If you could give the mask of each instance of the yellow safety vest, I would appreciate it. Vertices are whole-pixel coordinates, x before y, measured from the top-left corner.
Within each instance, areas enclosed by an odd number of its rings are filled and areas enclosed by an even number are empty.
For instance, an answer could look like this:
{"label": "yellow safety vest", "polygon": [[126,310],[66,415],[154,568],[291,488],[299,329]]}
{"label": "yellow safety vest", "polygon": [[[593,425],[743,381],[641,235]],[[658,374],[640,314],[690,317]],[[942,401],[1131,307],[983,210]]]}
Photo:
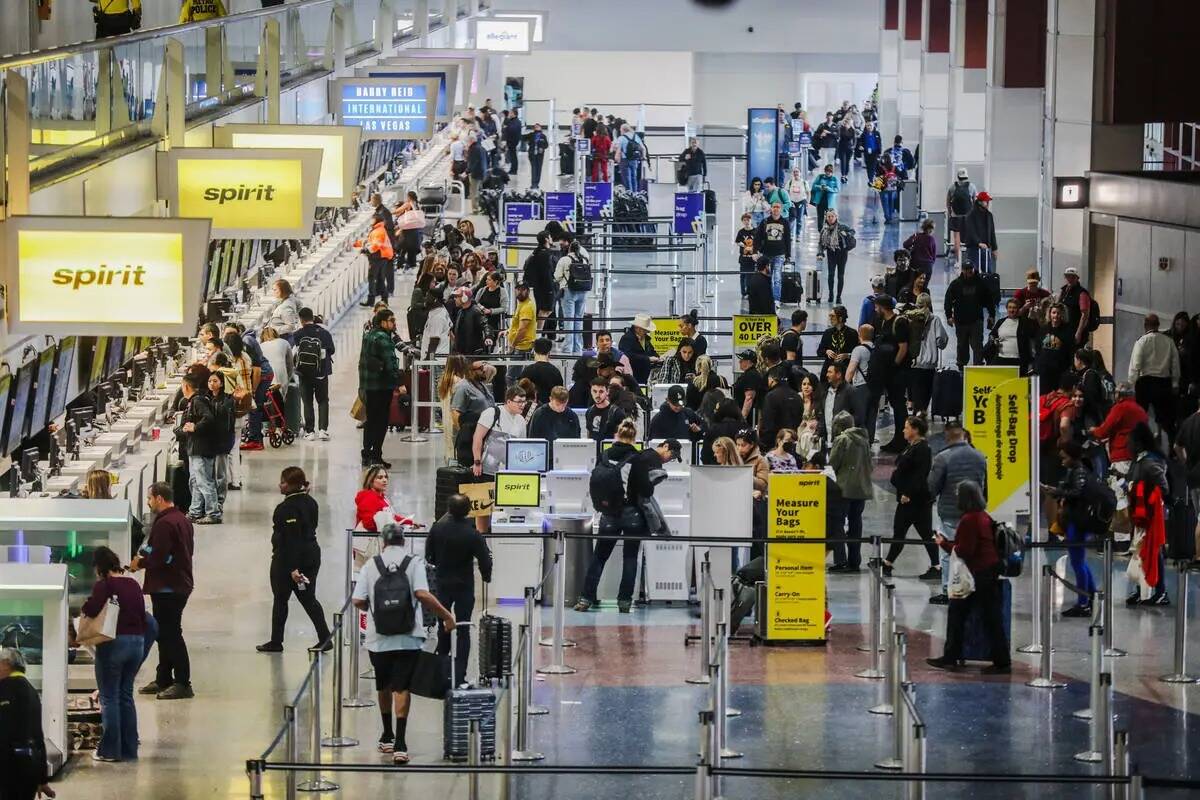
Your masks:
{"label": "yellow safety vest", "polygon": [[122,14],[132,11],[141,11],[141,0],[90,0],[97,6],[100,13],[104,15],[115,15]]}
{"label": "yellow safety vest", "polygon": [[184,0],[179,19],[180,24],[191,22],[207,20],[226,16],[227,12],[221,0]]}

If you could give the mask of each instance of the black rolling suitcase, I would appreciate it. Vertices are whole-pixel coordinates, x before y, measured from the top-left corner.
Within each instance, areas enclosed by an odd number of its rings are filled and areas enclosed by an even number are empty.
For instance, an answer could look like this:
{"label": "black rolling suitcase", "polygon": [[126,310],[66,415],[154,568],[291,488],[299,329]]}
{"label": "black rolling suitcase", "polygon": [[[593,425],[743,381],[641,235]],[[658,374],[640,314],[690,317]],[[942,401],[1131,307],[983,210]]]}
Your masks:
{"label": "black rolling suitcase", "polygon": [[[444,702],[443,759],[454,762],[462,762],[468,759],[470,725],[472,721],[479,721],[481,748],[481,757],[486,760],[494,759],[496,751],[496,697],[492,689],[475,687],[461,688],[452,687]],[[454,676],[457,644],[457,635],[451,633],[450,675]],[[459,623],[460,627],[471,623]]]}
{"label": "black rolling suitcase", "polygon": [[784,264],[784,271],[781,277],[781,304],[798,305],[802,303],[804,294],[803,280],[801,274],[795,270],[795,264]]}
{"label": "black rolling suitcase", "polygon": [[956,417],[961,417],[963,408],[963,375],[959,370],[952,368],[943,368],[936,371],[934,377],[930,412],[932,416],[945,418]]}
{"label": "black rolling suitcase", "polygon": [[1001,291],[999,274],[995,270],[994,263],[991,258],[991,251],[981,247],[977,249],[976,264],[977,271],[981,274],[990,295],[996,305],[991,308],[991,313],[994,315],[999,304]]}
{"label": "black rolling suitcase", "polygon": [[567,143],[559,143],[559,175],[574,175],[574,153],[571,144]]}
{"label": "black rolling suitcase", "polygon": [[512,624],[510,620],[487,613],[487,586],[485,582],[482,607],[483,613],[479,620],[478,653],[479,676],[481,682],[495,679],[499,680],[511,672],[513,655],[513,637]]}
{"label": "black rolling suitcase", "polygon": [[594,328],[593,315],[589,312],[583,313],[582,328],[582,340],[584,349],[589,349],[593,347],[595,326]]}
{"label": "black rolling suitcase", "polygon": [[436,469],[435,486],[435,519],[439,519],[446,513],[448,497],[452,494],[459,492],[459,485],[473,481],[473,477],[469,468],[461,466],[443,466]]}
{"label": "black rolling suitcase", "polygon": [[705,188],[704,195],[705,211],[706,215],[712,215],[717,213],[717,195],[715,190]]}

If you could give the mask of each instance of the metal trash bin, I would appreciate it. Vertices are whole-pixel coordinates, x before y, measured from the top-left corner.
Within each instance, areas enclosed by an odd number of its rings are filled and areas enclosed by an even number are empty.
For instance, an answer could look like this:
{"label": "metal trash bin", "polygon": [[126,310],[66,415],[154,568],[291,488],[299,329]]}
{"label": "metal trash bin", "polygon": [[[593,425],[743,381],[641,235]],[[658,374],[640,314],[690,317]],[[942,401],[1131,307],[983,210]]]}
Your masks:
{"label": "metal trash bin", "polygon": [[[593,541],[588,538],[567,538],[565,544],[566,574],[563,604],[574,605],[582,592],[593,549]],[[545,515],[543,523],[543,533],[550,534],[560,530],[569,533],[591,533],[593,516],[589,514],[563,514],[559,515]],[[554,563],[556,541],[553,535],[547,535],[543,541],[542,574],[546,578],[541,594],[543,606],[551,607],[556,600],[552,567]]]}

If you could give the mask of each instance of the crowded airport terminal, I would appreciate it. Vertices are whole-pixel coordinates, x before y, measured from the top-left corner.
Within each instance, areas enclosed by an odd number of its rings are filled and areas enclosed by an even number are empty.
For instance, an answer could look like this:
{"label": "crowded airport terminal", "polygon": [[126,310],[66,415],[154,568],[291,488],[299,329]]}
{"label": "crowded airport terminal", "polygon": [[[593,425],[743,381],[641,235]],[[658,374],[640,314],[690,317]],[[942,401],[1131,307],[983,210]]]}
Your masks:
{"label": "crowded airport terminal", "polygon": [[1200,2],[1155,0],[5,0],[0,24],[0,800],[419,798],[423,800],[1012,800],[1183,800],[1200,794],[1200,492],[1200,90],[1188,80]]}

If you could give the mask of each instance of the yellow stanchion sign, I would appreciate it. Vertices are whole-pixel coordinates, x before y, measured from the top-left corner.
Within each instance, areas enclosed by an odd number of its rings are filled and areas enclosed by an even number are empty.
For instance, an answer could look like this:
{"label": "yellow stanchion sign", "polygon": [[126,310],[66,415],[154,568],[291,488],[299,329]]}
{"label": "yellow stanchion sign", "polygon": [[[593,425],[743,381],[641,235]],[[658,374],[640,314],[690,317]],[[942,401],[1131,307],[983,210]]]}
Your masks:
{"label": "yellow stanchion sign", "polygon": [[[824,641],[825,581],[825,544],[772,543],[767,546],[766,579],[768,588],[767,637],[768,641]],[[773,473],[769,479],[768,538],[824,538],[826,533],[825,515],[826,479],[822,473]]]}
{"label": "yellow stanchion sign", "polygon": [[658,355],[665,355],[675,351],[682,336],[679,319],[672,317],[654,317],[655,330],[648,334]]}
{"label": "yellow stanchion sign", "polygon": [[994,366],[966,366],[964,373],[964,427],[970,433],[973,446],[985,455],[988,469],[988,512],[995,516],[1009,517],[1029,508],[1031,461],[1033,448],[1030,413],[1031,401],[1029,379],[1019,377],[1018,367]]}
{"label": "yellow stanchion sign", "polygon": [[732,319],[733,327],[733,336],[732,349],[734,353],[747,348],[755,348],[762,336],[777,336],[779,319],[773,315],[733,315]]}

